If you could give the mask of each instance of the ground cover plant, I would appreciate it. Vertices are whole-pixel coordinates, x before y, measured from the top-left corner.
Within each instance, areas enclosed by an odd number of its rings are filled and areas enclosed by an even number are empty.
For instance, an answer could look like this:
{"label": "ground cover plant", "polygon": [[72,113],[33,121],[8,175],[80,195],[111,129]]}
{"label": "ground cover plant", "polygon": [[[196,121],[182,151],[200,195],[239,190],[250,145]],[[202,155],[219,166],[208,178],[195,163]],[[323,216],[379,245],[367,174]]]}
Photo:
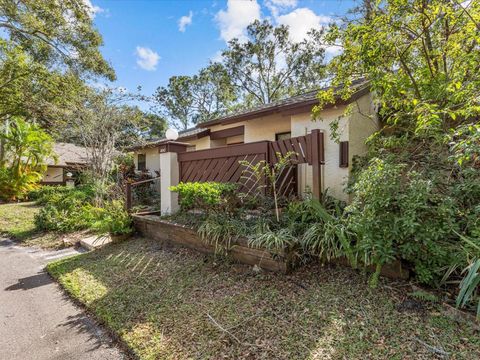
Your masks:
{"label": "ground cover plant", "polygon": [[140,359],[175,359],[179,358],[226,359],[368,359],[403,358],[428,359],[444,357],[459,359],[470,359],[480,357],[480,337],[472,324],[455,320],[444,314],[446,309],[433,301],[421,301],[408,295],[412,291],[407,283],[397,283],[381,279],[375,291],[368,286],[368,278],[349,269],[313,266],[302,269],[289,276],[270,273],[256,273],[246,266],[226,264],[189,250],[163,250],[156,241],[147,239],[132,239],[94,252],[54,262],[48,266],[49,273],[75,298],[119,336]]}
{"label": "ground cover plant", "polygon": [[105,192],[99,190],[94,184],[87,184],[73,188],[58,187],[54,188],[48,187],[44,187],[40,190],[32,194],[38,204],[44,204],[44,206],[35,216],[35,224],[37,229],[47,231],[58,231],[63,233],[88,229],[100,233],[109,233],[113,235],[120,235],[132,233],[131,220],[124,207],[124,201],[120,199],[113,199],[107,198],[98,204],[99,196]]}

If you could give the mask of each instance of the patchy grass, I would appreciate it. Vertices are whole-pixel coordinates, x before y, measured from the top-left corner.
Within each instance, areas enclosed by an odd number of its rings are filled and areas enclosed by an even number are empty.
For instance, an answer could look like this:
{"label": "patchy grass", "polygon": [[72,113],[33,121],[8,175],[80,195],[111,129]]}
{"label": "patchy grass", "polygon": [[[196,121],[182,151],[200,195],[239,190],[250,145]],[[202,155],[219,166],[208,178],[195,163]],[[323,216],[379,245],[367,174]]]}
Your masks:
{"label": "patchy grass", "polygon": [[27,246],[36,246],[47,249],[58,249],[64,247],[64,243],[61,236],[55,233],[50,233],[38,232],[35,227],[34,220],[35,213],[38,213],[41,207],[32,202],[24,202],[22,203],[16,203],[0,204],[0,233],[11,238],[19,243],[19,244]]}
{"label": "patchy grass", "polygon": [[382,280],[377,290],[370,289],[364,276],[348,269],[312,267],[303,269],[289,276],[267,273],[256,274],[246,267],[238,265],[216,264],[208,257],[186,250],[163,250],[156,241],[145,239],[133,239],[126,242],[109,246],[98,251],[54,262],[48,266],[48,271],[71,295],[82,303],[121,338],[142,359],[335,359],[421,359],[438,358],[445,351],[451,358],[464,359],[480,358],[480,337],[471,324],[457,322],[446,316],[439,305],[419,303],[407,297],[409,285]]}

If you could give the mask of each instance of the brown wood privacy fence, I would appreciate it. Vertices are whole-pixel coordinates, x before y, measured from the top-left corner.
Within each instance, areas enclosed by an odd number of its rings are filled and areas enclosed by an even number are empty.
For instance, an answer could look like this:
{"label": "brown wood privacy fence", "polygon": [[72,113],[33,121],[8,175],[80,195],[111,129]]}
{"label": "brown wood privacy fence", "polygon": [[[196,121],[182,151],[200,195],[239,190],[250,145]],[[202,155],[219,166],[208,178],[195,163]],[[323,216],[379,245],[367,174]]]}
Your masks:
{"label": "brown wood privacy fence", "polygon": [[291,157],[292,166],[287,167],[279,177],[277,185],[278,192],[284,195],[292,195],[297,193],[297,176],[296,165],[304,163],[312,165],[313,175],[312,191],[314,196],[320,197],[320,177],[321,166],[324,162],[324,143],[323,134],[318,130],[313,130],[310,134],[303,136],[277,141],[263,141],[195,151],[179,153],[178,158],[180,169],[180,182],[204,182],[208,181],[240,183],[242,192],[248,193],[264,184],[264,180],[260,179],[245,174],[246,167],[241,162],[246,161],[254,165],[262,161],[273,165],[277,163],[280,156],[284,156],[289,153],[295,154]]}

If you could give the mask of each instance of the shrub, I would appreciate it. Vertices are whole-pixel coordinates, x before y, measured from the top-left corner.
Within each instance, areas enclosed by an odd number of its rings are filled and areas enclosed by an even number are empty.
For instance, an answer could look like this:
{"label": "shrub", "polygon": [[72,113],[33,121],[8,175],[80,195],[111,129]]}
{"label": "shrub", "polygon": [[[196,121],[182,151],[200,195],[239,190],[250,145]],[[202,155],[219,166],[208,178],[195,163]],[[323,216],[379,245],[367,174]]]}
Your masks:
{"label": "shrub", "polygon": [[106,203],[104,208],[94,208],[95,219],[91,226],[92,229],[100,233],[109,233],[113,235],[122,235],[132,233],[132,221],[128,213],[125,209],[123,201],[118,200],[114,200]]}
{"label": "shrub", "polygon": [[390,157],[384,160],[375,158],[370,161],[369,166],[359,173],[353,187],[354,197],[351,205],[347,207],[349,228],[356,236],[358,249],[366,260],[367,264],[377,265],[377,270],[372,279],[374,285],[382,266],[397,259],[405,260],[411,263],[420,282],[432,284],[436,283],[442,275],[443,270],[453,263],[461,261],[458,249],[458,237],[453,236],[453,231],[462,226],[456,217],[461,212],[458,202],[447,192],[442,190],[431,175],[408,169],[406,164],[398,162],[398,159]]}
{"label": "shrub", "polygon": [[89,202],[92,198],[90,193],[81,189],[73,189],[48,192],[44,196],[40,198],[41,202],[46,204],[35,217],[35,223],[37,228],[41,230],[69,232],[88,228],[94,219],[91,212],[93,207]]}
{"label": "shrub", "polygon": [[236,184],[229,183],[207,182],[189,182],[187,183],[181,183],[176,186],[170,187],[170,190],[179,193],[179,203],[182,211],[185,211],[193,209],[200,209],[208,212],[214,210],[218,211],[223,210],[229,212],[235,210],[236,198],[235,190],[238,188]]}
{"label": "shrub", "polygon": [[227,214],[223,213],[214,213],[207,216],[198,229],[198,233],[202,239],[206,243],[214,246],[216,254],[225,254],[232,248],[232,242],[242,236],[246,235],[248,231],[248,223],[243,219],[237,218],[233,218]]}

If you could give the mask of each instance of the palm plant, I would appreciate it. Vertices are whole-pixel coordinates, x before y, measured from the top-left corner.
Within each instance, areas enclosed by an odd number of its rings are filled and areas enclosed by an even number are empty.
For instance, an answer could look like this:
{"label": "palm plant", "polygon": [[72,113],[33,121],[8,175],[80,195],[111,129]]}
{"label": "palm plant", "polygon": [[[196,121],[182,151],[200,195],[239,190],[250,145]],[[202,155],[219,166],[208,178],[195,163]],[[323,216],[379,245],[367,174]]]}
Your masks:
{"label": "palm plant", "polygon": [[46,162],[49,158],[54,157],[53,150],[53,142],[51,137],[36,124],[29,123],[21,118],[16,118],[7,126],[4,133],[0,134],[0,138],[2,139],[6,156],[4,161],[0,165],[0,193],[4,199],[11,200],[20,197],[37,186],[36,184],[40,181],[46,169]]}

